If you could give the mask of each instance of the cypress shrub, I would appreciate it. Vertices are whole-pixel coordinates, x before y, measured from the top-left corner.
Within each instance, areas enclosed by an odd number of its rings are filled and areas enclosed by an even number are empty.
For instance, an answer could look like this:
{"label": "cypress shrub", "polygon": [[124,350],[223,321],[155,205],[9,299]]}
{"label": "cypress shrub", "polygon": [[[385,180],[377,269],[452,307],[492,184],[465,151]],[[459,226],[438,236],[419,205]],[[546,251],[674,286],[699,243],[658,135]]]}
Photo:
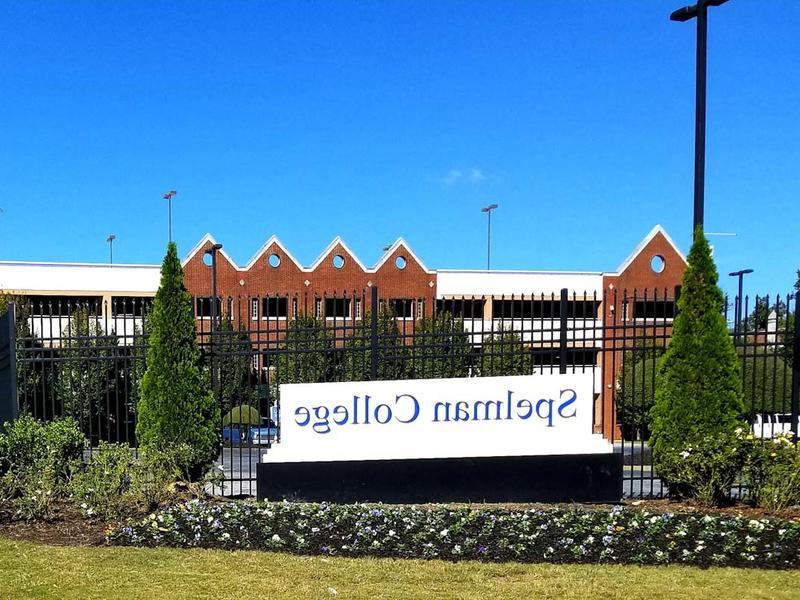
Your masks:
{"label": "cypress shrub", "polygon": [[724,297],[717,284],[718,276],[707,240],[698,227],[683,278],[682,294],[678,303],[679,312],[674,321],[672,339],[660,363],[657,375],[654,405],[651,411],[652,422],[651,442],[656,470],[675,496],[694,498],[702,502],[716,504],[723,501],[731,484],[744,462],[744,452],[741,437],[746,424],[742,419],[744,407],[738,359],[722,311]]}
{"label": "cypress shrub", "polygon": [[220,447],[220,416],[219,409],[198,364],[199,352],[196,340],[191,297],[184,287],[182,270],[175,242],[170,242],[162,266],[160,284],[149,320],[149,347],[147,353],[147,369],[142,379],[136,431],[140,446],[166,451],[178,444],[185,444],[192,449],[186,471],[193,480],[203,475],[217,457]]}

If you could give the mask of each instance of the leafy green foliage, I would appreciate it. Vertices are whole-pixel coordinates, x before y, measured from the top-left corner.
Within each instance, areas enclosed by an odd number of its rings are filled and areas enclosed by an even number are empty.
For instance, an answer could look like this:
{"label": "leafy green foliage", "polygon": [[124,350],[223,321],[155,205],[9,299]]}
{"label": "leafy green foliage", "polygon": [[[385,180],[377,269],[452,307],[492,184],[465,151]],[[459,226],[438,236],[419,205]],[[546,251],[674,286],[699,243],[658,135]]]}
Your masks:
{"label": "leafy green foliage", "polygon": [[232,321],[229,315],[224,315],[215,333],[215,365],[218,370],[218,381],[221,405],[220,411],[225,412],[233,407],[245,405],[256,406],[258,400],[256,388],[251,380],[252,345],[248,334],[240,325],[238,331],[233,329]]}
{"label": "leafy green foliage", "polygon": [[739,515],[640,509],[618,506],[611,508],[551,507],[514,508],[477,506],[396,506],[357,504],[312,504],[289,502],[232,502],[225,505],[191,501],[163,509],[136,523],[129,523],[108,537],[111,544],[126,545],[218,548],[235,550],[252,549],[307,555],[484,561],[528,563],[611,563],[737,566],[772,568],[795,568],[800,566],[800,522],[790,519],[747,519]]}
{"label": "leafy green foliage", "polygon": [[792,371],[780,355],[761,353],[753,354],[751,349],[750,354],[739,356],[743,371],[742,378],[746,410],[752,414],[765,412],[772,413],[785,413],[791,411],[791,393]]}
{"label": "leafy green foliage", "polygon": [[624,439],[648,439],[650,435],[650,412],[654,403],[655,385],[655,378],[659,358],[664,354],[664,347],[650,347],[623,352],[623,367],[617,379],[617,391],[615,396],[617,415],[622,431]]}
{"label": "leafy green foliage", "polygon": [[116,397],[114,390],[116,385],[114,367],[119,343],[115,336],[106,334],[97,319],[84,305],[77,308],[70,317],[64,333],[65,338],[59,351],[60,365],[56,382],[56,391],[62,406],[62,415],[75,418],[84,431],[91,430],[90,421],[94,424],[94,434],[101,438],[105,436],[101,430],[108,426],[108,414],[106,414],[106,400],[110,397]]}
{"label": "leafy green foliage", "polygon": [[189,471],[193,480],[200,478],[215,460],[221,447],[219,408],[198,365],[199,358],[191,299],[183,284],[183,273],[174,242],[170,242],[161,270],[161,281],[149,320],[149,346],[147,354],[147,369],[142,380],[136,431],[140,447],[163,450],[176,445],[185,444],[192,448],[193,454]]}
{"label": "leafy green foliage", "polygon": [[502,376],[531,375],[533,367],[533,361],[531,351],[523,342],[519,334],[511,331],[506,331],[501,328],[500,330],[484,340],[483,349],[477,369],[479,376]]}
{"label": "leafy green foliage", "polygon": [[[408,353],[399,330],[393,313],[386,306],[377,311],[377,380],[405,379],[406,360]],[[342,361],[342,376],[345,381],[371,380],[372,347],[371,336],[371,326],[372,312],[366,312],[362,320],[355,327],[354,335],[345,342]]]}
{"label": "leafy green foliage", "polygon": [[288,323],[282,349],[274,356],[272,364],[275,368],[275,376],[278,383],[309,383],[335,381],[339,365],[336,347],[333,336],[323,322],[313,317],[300,314]]}
{"label": "leafy green foliage", "polygon": [[678,302],[679,312],[674,321],[672,339],[659,365],[656,382],[655,402],[651,412],[652,421],[651,444],[656,469],[674,495],[695,497],[699,494],[721,502],[728,490],[723,487],[729,478],[721,471],[735,465],[735,461],[720,461],[720,472],[707,482],[699,482],[695,477],[687,478],[685,470],[673,468],[675,457],[691,447],[694,455],[709,452],[709,461],[717,451],[716,445],[708,443],[714,439],[731,440],[736,429],[742,427],[744,407],[738,360],[722,311],[723,295],[717,284],[718,276],[707,240],[698,227],[683,278],[682,293]]}
{"label": "leafy green foliage", "polygon": [[410,365],[408,371],[413,379],[430,378],[465,377],[469,374],[470,347],[468,335],[464,329],[463,320],[454,318],[449,312],[438,312],[432,316],[424,318],[416,324],[415,343],[411,348]]}
{"label": "leafy green foliage", "polygon": [[745,473],[750,499],[758,506],[771,510],[781,510],[791,506],[800,505],[800,446],[794,443],[790,432],[786,434],[777,435],[771,440],[758,441],[753,444]]}
{"label": "leafy green foliage", "polygon": [[26,414],[14,421],[6,423],[0,435],[0,500],[10,504],[19,518],[50,518],[52,505],[58,496],[63,493],[77,461],[81,459],[86,441],[73,418],[67,418],[45,423],[38,421]]}

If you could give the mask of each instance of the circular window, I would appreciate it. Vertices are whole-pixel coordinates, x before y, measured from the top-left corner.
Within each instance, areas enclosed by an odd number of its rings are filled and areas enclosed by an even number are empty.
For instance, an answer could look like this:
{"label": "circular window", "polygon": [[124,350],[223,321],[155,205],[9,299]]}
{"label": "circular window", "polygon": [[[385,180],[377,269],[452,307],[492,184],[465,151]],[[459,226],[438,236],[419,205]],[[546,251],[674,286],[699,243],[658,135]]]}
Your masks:
{"label": "circular window", "polygon": [[275,268],[279,267],[281,263],[281,259],[278,255],[273,253],[269,256],[268,261],[269,265],[273,268]]}
{"label": "circular window", "polygon": [[203,254],[203,259],[202,257],[203,263],[207,266],[212,266],[213,260],[212,261],[212,256],[210,252],[208,252]]}
{"label": "circular window", "polygon": [[660,255],[656,255],[651,258],[650,264],[652,271],[656,273],[660,273],[664,271],[666,264],[664,257]]}
{"label": "circular window", "polygon": [[344,257],[340,255],[335,255],[332,260],[332,262],[333,266],[337,269],[341,269],[344,267],[345,261]]}
{"label": "circular window", "polygon": [[406,258],[402,256],[398,256],[395,260],[395,264],[397,268],[401,270],[405,269],[407,262]]}

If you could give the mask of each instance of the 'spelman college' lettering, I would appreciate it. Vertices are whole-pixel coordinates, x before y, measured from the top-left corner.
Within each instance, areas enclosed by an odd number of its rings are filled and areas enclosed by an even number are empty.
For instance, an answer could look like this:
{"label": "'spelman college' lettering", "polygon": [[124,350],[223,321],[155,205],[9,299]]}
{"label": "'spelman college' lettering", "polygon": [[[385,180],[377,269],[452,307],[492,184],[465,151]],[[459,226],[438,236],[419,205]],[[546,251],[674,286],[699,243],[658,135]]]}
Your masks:
{"label": "'spelman college' lettering", "polygon": [[263,455],[264,462],[354,461],[394,459],[580,454],[612,452],[613,448],[601,435],[593,433],[594,381],[592,373],[552,375],[308,384],[281,385],[281,440]]}

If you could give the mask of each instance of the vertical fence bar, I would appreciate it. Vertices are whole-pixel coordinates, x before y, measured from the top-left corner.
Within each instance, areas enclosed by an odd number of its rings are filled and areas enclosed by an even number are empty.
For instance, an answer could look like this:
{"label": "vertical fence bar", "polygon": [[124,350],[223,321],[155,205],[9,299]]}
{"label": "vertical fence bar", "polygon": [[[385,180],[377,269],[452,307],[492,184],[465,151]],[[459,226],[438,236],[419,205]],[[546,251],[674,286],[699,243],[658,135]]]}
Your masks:
{"label": "vertical fence bar", "polygon": [[18,411],[17,388],[16,333],[16,316],[15,305],[12,301],[8,306],[6,314],[2,316],[4,322],[0,323],[0,427],[5,422],[17,418]]}
{"label": "vertical fence bar", "polygon": [[562,288],[560,292],[559,317],[560,317],[559,342],[559,374],[566,374],[567,370],[567,329],[568,307],[568,288]]}
{"label": "vertical fence bar", "polygon": [[376,380],[378,373],[378,288],[374,284],[371,288],[370,315],[371,322],[370,323],[370,380]]}
{"label": "vertical fence bar", "polygon": [[[794,314],[794,321],[792,367],[791,415],[791,430],[793,434],[793,439],[797,444],[798,428],[798,417],[800,413],[800,292],[796,292],[794,296],[795,307]],[[789,311],[787,306],[787,316]]]}

